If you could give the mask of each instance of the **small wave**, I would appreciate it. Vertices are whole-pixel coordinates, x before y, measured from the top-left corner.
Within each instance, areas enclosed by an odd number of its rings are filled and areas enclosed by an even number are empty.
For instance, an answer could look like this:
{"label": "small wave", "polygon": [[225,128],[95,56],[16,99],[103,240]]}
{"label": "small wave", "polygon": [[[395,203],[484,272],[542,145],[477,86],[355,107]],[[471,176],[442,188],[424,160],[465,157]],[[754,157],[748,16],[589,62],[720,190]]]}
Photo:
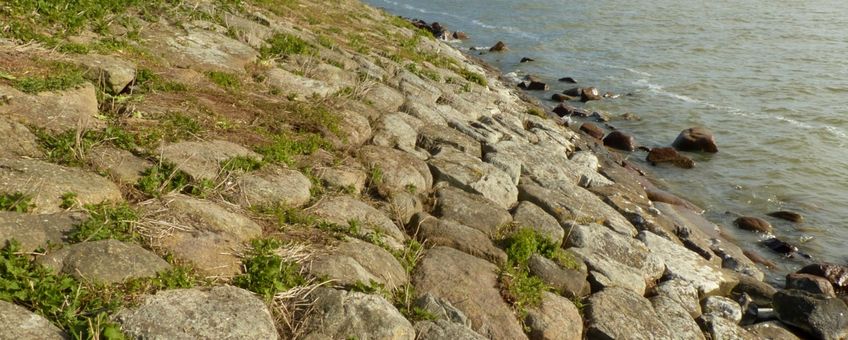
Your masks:
{"label": "small wave", "polygon": [[636,81],[635,80],[634,85],[639,85],[647,87],[651,91],[655,93],[676,99],[689,103],[698,104],[703,104],[703,102],[697,99],[684,95],[664,90],[663,86],[651,83],[646,79],[640,79]]}
{"label": "small wave", "polygon": [[647,77],[652,77],[653,75],[649,73],[624,66],[610,64],[598,62],[590,61],[581,61],[584,63],[591,65],[599,66],[607,68],[624,70],[635,74]]}

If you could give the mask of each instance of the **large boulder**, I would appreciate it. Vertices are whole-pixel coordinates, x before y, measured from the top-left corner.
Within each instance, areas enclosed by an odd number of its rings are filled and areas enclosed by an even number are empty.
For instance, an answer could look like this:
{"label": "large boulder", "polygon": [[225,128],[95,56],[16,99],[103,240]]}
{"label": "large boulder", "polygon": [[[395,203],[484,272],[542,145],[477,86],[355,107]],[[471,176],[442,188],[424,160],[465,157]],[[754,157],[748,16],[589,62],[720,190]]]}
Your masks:
{"label": "large boulder", "polygon": [[369,145],[363,147],[359,150],[360,160],[372,173],[371,181],[381,195],[388,198],[393,192],[414,190],[423,192],[430,189],[433,183],[433,178],[426,163],[403,151],[382,147]]}
{"label": "large boulder", "polygon": [[713,133],[706,129],[701,127],[694,127],[683,130],[678,136],[672,144],[673,147],[682,151],[701,151],[711,153],[716,153],[718,150]]}
{"label": "large boulder", "polygon": [[529,338],[533,340],[547,340],[560,339],[564,340],[577,339],[582,336],[583,328],[583,321],[578,310],[572,302],[567,299],[555,294],[548,292],[544,292],[539,306],[530,308],[525,319],[525,324],[529,329]]}
{"label": "large boulder", "polygon": [[656,256],[666,263],[665,277],[679,279],[686,281],[698,288],[699,293],[703,296],[729,292],[738,280],[725,273],[695,253],[682,246],[649,232],[643,231],[638,236]]}
{"label": "large boulder", "polygon": [[262,159],[262,156],[242,146],[227,141],[217,140],[205,142],[197,142],[193,141],[181,142],[162,146],[157,150],[157,154],[160,154],[163,161],[173,163],[177,169],[186,173],[196,180],[211,179],[218,177],[222,170],[222,165],[228,160],[237,157],[243,157],[252,158],[258,161]]}
{"label": "large boulder", "polygon": [[825,278],[809,274],[791,273],[786,276],[786,289],[795,289],[805,291],[811,293],[824,295],[830,297],[835,297],[837,296],[832,284]]}
{"label": "large boulder", "polygon": [[770,223],[760,218],[753,217],[747,216],[737,218],[734,222],[734,224],[741,229],[763,233],[767,234],[771,233],[773,228]]}
{"label": "large boulder", "polygon": [[788,326],[778,321],[769,321],[752,325],[746,326],[745,329],[754,334],[762,338],[772,340],[800,340],[800,338],[791,331]]}
{"label": "large boulder", "polygon": [[24,340],[28,339],[49,340],[62,340],[68,338],[65,333],[45,318],[18,305],[8,302],[0,300],[0,332],[0,337],[7,339],[19,339]]}
{"label": "large boulder", "polygon": [[479,195],[474,195],[453,187],[447,186],[442,186],[437,189],[435,206],[433,211],[434,215],[444,219],[452,220],[464,225],[477,229],[489,236],[494,236],[499,227],[512,221],[512,217],[507,210],[500,207],[493,202]]}
{"label": "large boulder", "polygon": [[503,208],[508,209],[517,201],[518,191],[508,174],[496,167],[477,158],[451,148],[445,148],[428,161],[434,179],[445,182],[469,192],[479,194],[496,203]]}
{"label": "large boulder", "polygon": [[185,30],[175,30],[157,25],[146,31],[143,37],[153,45],[151,50],[158,53],[172,64],[178,67],[190,68],[202,71],[217,71],[241,73],[245,73],[245,66],[255,61],[259,55],[257,51],[243,42],[230,38],[223,34],[203,29],[200,25],[186,25]]}
{"label": "large boulder", "polygon": [[671,147],[663,147],[659,148],[651,148],[645,160],[653,165],[656,165],[662,163],[669,163],[678,167],[688,169],[694,167],[695,163],[692,159],[681,154],[675,149]]}
{"label": "large boulder", "polygon": [[[562,266],[555,261],[544,257],[538,254],[533,254],[528,261],[528,268],[531,274],[539,278],[552,289],[562,295],[572,298],[577,298],[585,296],[591,292],[589,284],[587,280],[586,268],[567,268]],[[569,251],[568,256],[574,256]],[[578,263],[573,267],[580,267]]]}
{"label": "large boulder", "polygon": [[733,321],[716,315],[703,315],[697,320],[703,331],[710,339],[719,340],[759,340],[759,337],[746,330]]}
{"label": "large boulder", "polygon": [[245,339],[279,339],[271,314],[263,301],[250,292],[242,289],[230,286],[219,286],[207,290],[202,288],[164,290],[145,297],[140,305],[120,311],[115,318],[121,324],[123,332],[133,338],[146,339]]}
{"label": "large boulder", "polygon": [[513,216],[514,223],[520,226],[532,229],[538,234],[549,239],[559,246],[562,242],[565,232],[555,218],[536,205],[528,201],[522,201],[515,209]]}
{"label": "large boulder", "polygon": [[75,193],[77,202],[82,205],[124,201],[120,189],[112,182],[94,173],[77,168],[66,167],[34,159],[0,159],[0,193],[11,193],[20,192],[32,197],[31,202],[34,206],[32,212],[43,213],[54,213],[62,211],[62,196],[70,192]]}
{"label": "large boulder", "polygon": [[774,310],[779,320],[786,324],[799,328],[817,338],[831,340],[848,338],[848,305],[840,299],[813,294],[798,290],[784,290],[776,293],[773,299]]}
{"label": "large boulder", "polygon": [[128,279],[154,277],[159,272],[166,270],[172,266],[151,252],[136,245],[109,239],[105,240],[68,245],[39,258],[38,262],[56,272],[67,274],[78,278],[103,283],[119,283]]}
{"label": "large boulder", "polygon": [[705,338],[698,325],[686,309],[676,301],[670,297],[663,295],[658,295],[650,298],[650,301],[660,320],[668,329],[674,333],[676,339],[704,340]]}
{"label": "large boulder", "polygon": [[507,257],[506,253],[494,245],[486,234],[477,229],[462,225],[454,221],[445,219],[440,220],[425,213],[422,213],[416,216],[416,220],[413,224],[417,231],[417,236],[422,243],[434,246],[447,246],[486,260],[493,263],[500,264],[506,263]]}
{"label": "large boulder", "polygon": [[408,283],[409,279],[405,270],[392,254],[380,247],[357,239],[351,238],[333,247],[314,256],[308,268],[309,272],[316,277],[325,277],[341,285],[353,286],[358,283],[369,284],[373,282],[380,284],[390,291],[397,289]]}
{"label": "large boulder", "polygon": [[313,184],[306,176],[295,170],[272,167],[255,173],[244,174],[235,181],[235,185],[229,195],[234,200],[244,207],[259,206],[271,206],[280,205],[290,207],[299,207],[308,203],[311,197],[310,190]]}
{"label": "large boulder", "polygon": [[196,229],[231,235],[240,240],[247,241],[262,236],[262,227],[251,219],[236,211],[231,210],[217,203],[180,194],[176,194],[163,197],[162,201],[168,210],[167,215],[175,217],[172,218]]}
{"label": "large boulder", "polygon": [[825,278],[833,285],[836,290],[844,292],[848,290],[848,266],[844,266],[830,263],[821,263],[817,264],[811,264],[804,267],[797,273],[805,274],[809,274]]}
{"label": "large boulder", "polygon": [[328,222],[336,224],[340,226],[348,226],[352,223],[360,223],[358,230],[361,236],[380,234],[386,236],[385,240],[389,246],[395,249],[402,249],[406,236],[391,219],[382,212],[366,203],[347,196],[337,196],[324,199],[310,209],[309,212]]}
{"label": "large boulder", "polygon": [[0,116],[6,117],[28,126],[40,128],[52,133],[57,133],[79,129],[84,130],[96,129],[105,126],[103,122],[96,118],[99,114],[96,90],[93,85],[86,83],[77,87],[61,91],[26,94],[6,85],[0,85],[0,98],[6,98],[0,106]]}
{"label": "large boulder", "polygon": [[511,308],[502,299],[498,286],[498,268],[493,264],[451,248],[443,247],[434,247],[425,253],[416,268],[413,278],[416,294],[423,295],[429,293],[436,297],[446,300],[459,309],[470,319],[474,330],[485,337],[497,339],[527,339]]}
{"label": "large boulder", "polygon": [[621,234],[631,236],[636,236],[636,229],[629,221],[611,207],[602,201],[594,194],[570,182],[560,180],[556,182],[545,183],[550,187],[557,188],[553,190],[537,185],[526,183],[519,186],[519,198],[534,203],[556,218],[564,228],[574,224],[600,222]]}
{"label": "large boulder", "polygon": [[594,294],[589,298],[585,314],[587,324],[586,335],[588,339],[672,339],[672,333],[660,319],[650,302],[639,294],[627,289],[616,287],[608,287],[602,291]]}
{"label": "large boulder", "polygon": [[86,214],[79,212],[64,212],[52,214],[42,214],[36,215],[2,211],[0,214],[0,245],[4,245],[7,241],[15,240],[19,242],[22,251],[29,252],[51,244],[61,244],[67,242],[67,236],[77,225],[81,223],[87,218]]}
{"label": "large boulder", "polygon": [[637,144],[634,137],[632,135],[619,131],[613,131],[606,136],[603,140],[604,145],[616,149],[626,151],[633,151],[637,148]]}
{"label": "large boulder", "polygon": [[742,319],[743,313],[741,306],[735,301],[729,298],[721,296],[709,296],[701,301],[703,315],[713,315],[725,318],[738,324]]}
{"label": "large boulder", "polygon": [[696,318],[702,314],[698,290],[697,288],[685,281],[677,279],[671,279],[660,283],[655,288],[656,297],[666,298],[674,302],[683,308],[689,315],[691,320],[692,319]]}
{"label": "large boulder", "polygon": [[478,158],[482,156],[481,146],[479,142],[456,130],[451,128],[439,125],[428,124],[421,127],[418,131],[417,147],[418,146],[433,154],[438,154],[444,147],[451,147],[468,154],[473,157]]}
{"label": "large boulder", "polygon": [[306,338],[320,338],[339,339],[346,338],[369,339],[405,340],[414,340],[416,332],[411,323],[405,319],[397,309],[383,297],[356,292],[350,292],[327,288],[319,288],[311,294],[312,302],[312,309],[306,317],[301,329]]}

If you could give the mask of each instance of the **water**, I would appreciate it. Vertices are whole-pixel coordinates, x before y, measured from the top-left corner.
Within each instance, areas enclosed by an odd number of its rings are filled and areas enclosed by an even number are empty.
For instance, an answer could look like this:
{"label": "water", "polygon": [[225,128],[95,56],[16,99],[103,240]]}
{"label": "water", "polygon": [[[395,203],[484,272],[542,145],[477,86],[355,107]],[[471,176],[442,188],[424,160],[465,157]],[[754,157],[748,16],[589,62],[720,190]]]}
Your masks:
{"label": "water", "polygon": [[[614,116],[630,111],[641,117],[642,121],[612,121],[613,125],[636,136],[639,142],[648,146],[669,145],[682,129],[700,124],[714,131],[721,151],[714,155],[692,155],[698,163],[692,171],[659,166],[652,169],[667,187],[707,209],[707,216],[727,229],[743,247],[768,255],[769,251],[755,245],[759,236],[736,230],[727,211],[763,217],[765,213],[783,208],[803,213],[807,219],[800,226],[770,218],[776,235],[795,244],[818,260],[845,263],[848,259],[844,246],[848,233],[843,216],[848,215],[848,78],[848,1],[838,0],[776,2],[764,0],[739,1],[619,0],[565,1],[539,0],[427,0],[366,0],[395,14],[439,22],[471,34],[471,41],[457,45],[462,48],[490,45],[501,39],[512,49],[508,53],[483,55],[483,59],[507,72],[518,71],[546,77],[553,91],[572,87],[554,80],[564,76],[575,77],[581,86],[595,86],[602,90],[633,95],[585,104],[588,108],[607,112]],[[780,263],[780,269],[768,273],[772,281],[805,263],[769,255]],[[635,152],[629,158],[643,163],[645,153]],[[518,64],[521,57],[534,57],[534,63]]]}

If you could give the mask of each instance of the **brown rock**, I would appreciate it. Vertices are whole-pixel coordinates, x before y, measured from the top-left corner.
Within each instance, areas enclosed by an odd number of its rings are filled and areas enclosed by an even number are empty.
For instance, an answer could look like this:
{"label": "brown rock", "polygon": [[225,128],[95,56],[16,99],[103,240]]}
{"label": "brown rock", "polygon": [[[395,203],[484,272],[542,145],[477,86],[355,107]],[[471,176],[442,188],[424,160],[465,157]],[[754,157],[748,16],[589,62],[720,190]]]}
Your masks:
{"label": "brown rock", "polygon": [[505,43],[501,41],[498,41],[498,42],[488,50],[491,52],[503,52],[508,50],[509,49]]}
{"label": "brown rock", "polygon": [[700,151],[712,153],[719,152],[712,132],[702,127],[694,127],[682,131],[672,144],[674,148],[683,151]]}
{"label": "brown rock", "polygon": [[772,232],[773,228],[768,222],[762,219],[754,217],[746,217],[740,217],[735,220],[734,223],[736,225],[740,228],[746,230],[759,232],[768,234]]}
{"label": "brown rock", "polygon": [[581,100],[582,102],[586,102],[596,100],[601,100],[602,98],[597,88],[591,87],[587,87],[589,88],[582,88],[580,92]]}
{"label": "brown rock", "polygon": [[614,131],[609,134],[603,139],[604,145],[610,147],[621,150],[628,151],[634,151],[636,148],[636,142],[633,136],[620,131]]}
{"label": "brown rock", "polygon": [[551,100],[561,102],[569,101],[575,99],[575,97],[574,97],[559,93],[556,93],[552,95]]}
{"label": "brown rock", "polygon": [[692,159],[681,154],[671,147],[663,147],[661,148],[656,148],[650,149],[646,159],[649,162],[653,165],[660,163],[670,163],[681,168],[689,169],[693,167],[695,163]]}
{"label": "brown rock", "polygon": [[574,97],[578,97],[581,96],[582,90],[582,88],[576,87],[563,91],[562,93],[566,95]]}
{"label": "brown rock", "polygon": [[836,294],[832,285],[828,280],[822,277],[809,274],[791,273],[786,276],[786,289],[796,289],[805,291],[816,294],[819,294],[831,297],[836,297]]}
{"label": "brown rock", "polygon": [[592,123],[586,122],[581,125],[579,129],[587,134],[592,137],[598,139],[603,139],[604,135],[605,134],[603,129]]}
{"label": "brown rock", "polygon": [[799,223],[803,221],[803,216],[798,213],[787,211],[776,211],[766,214],[769,216],[785,220],[796,223]]}
{"label": "brown rock", "polygon": [[837,290],[844,291],[848,288],[848,267],[827,263],[822,263],[820,264],[814,264],[806,266],[797,272],[798,273],[810,274],[822,277],[828,280]]}
{"label": "brown rock", "polygon": [[682,206],[694,211],[700,213],[704,211],[703,209],[688,201],[675,195],[665,191],[658,189],[646,189],[646,192],[650,200],[656,202],[661,202],[673,205]]}
{"label": "brown rock", "polygon": [[453,37],[454,39],[465,40],[469,39],[469,37],[467,33],[459,31],[457,31],[453,33]]}
{"label": "brown rock", "polygon": [[559,79],[560,82],[571,83],[573,84],[578,82],[573,78],[571,77],[564,77]]}
{"label": "brown rock", "polygon": [[591,113],[586,110],[574,107],[566,103],[562,103],[552,110],[552,111],[561,117],[567,116],[588,117]]}

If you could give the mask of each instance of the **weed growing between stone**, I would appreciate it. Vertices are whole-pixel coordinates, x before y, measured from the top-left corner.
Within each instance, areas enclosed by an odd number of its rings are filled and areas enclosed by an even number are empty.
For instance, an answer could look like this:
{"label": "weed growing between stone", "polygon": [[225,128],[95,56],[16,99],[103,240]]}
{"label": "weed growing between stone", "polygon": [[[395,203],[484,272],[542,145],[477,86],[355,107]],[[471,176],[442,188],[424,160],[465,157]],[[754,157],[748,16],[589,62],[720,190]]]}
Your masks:
{"label": "weed growing between stone", "polygon": [[290,166],[294,165],[295,157],[303,155],[309,155],[322,148],[330,148],[329,143],[324,138],[317,134],[311,133],[306,133],[293,136],[290,134],[279,134],[272,137],[271,143],[256,148],[256,152],[263,155],[264,161],[274,163],[281,163]]}
{"label": "weed growing between stone", "polygon": [[188,90],[188,87],[184,84],[166,80],[158,74],[149,69],[142,68],[142,69],[137,70],[136,77],[133,84],[133,89],[134,93],[165,92],[184,92]]}
{"label": "weed growing between stone", "polygon": [[276,251],[283,246],[280,241],[273,239],[258,239],[251,242],[252,247],[243,260],[244,273],[233,279],[233,284],[237,286],[254,292],[270,300],[278,293],[283,292],[294,287],[306,284],[307,280],[304,278],[299,263],[284,260]]}
{"label": "weed growing between stone", "polygon": [[189,175],[182,171],[178,170],[174,164],[166,162],[162,162],[144,171],[135,186],[138,190],[151,197],[159,197],[175,191],[190,195],[204,197],[217,186],[210,180],[194,181]]}
{"label": "weed growing between stone", "polygon": [[229,159],[221,163],[221,170],[228,172],[240,172],[245,173],[258,170],[264,166],[263,162],[252,157],[246,156],[238,156]]}
{"label": "weed growing between stone", "polygon": [[266,45],[261,48],[259,52],[262,59],[280,59],[289,55],[302,54],[309,54],[315,52],[315,48],[300,38],[290,34],[282,33],[277,33],[266,41]]}
{"label": "weed growing between stone", "polygon": [[214,83],[222,88],[229,90],[239,90],[242,86],[241,81],[239,80],[237,75],[225,72],[215,71],[210,71],[206,73],[207,78]]}
{"label": "weed growing between stone", "polygon": [[50,65],[50,70],[49,75],[42,77],[24,77],[13,80],[12,86],[24,93],[33,94],[49,91],[60,91],[75,88],[86,82],[83,71],[75,65],[61,62],[55,62]]}
{"label": "weed growing between stone", "polygon": [[86,220],[77,226],[69,235],[69,241],[73,243],[111,239],[128,242],[133,241],[138,241],[141,237],[135,229],[138,219],[138,213],[126,203],[102,203],[95,205],[87,205],[85,208],[89,216]]}
{"label": "weed growing between stone", "polygon": [[70,209],[76,207],[78,204],[77,198],[77,194],[73,192],[67,192],[63,194],[62,193],[61,200],[60,208],[65,209]]}
{"label": "weed growing between stone", "polygon": [[0,210],[5,211],[9,211],[21,213],[26,213],[36,206],[32,202],[32,197],[28,195],[18,192],[14,193],[0,193]]}
{"label": "weed growing between stone", "polygon": [[100,131],[86,130],[71,130],[56,134],[52,134],[44,130],[33,130],[36,136],[40,145],[45,151],[47,158],[50,162],[62,165],[76,166],[80,166],[84,165],[91,149],[96,146],[102,144],[110,144],[121,149],[127,150],[131,150],[135,148],[139,145],[137,137],[117,126],[111,125]]}

